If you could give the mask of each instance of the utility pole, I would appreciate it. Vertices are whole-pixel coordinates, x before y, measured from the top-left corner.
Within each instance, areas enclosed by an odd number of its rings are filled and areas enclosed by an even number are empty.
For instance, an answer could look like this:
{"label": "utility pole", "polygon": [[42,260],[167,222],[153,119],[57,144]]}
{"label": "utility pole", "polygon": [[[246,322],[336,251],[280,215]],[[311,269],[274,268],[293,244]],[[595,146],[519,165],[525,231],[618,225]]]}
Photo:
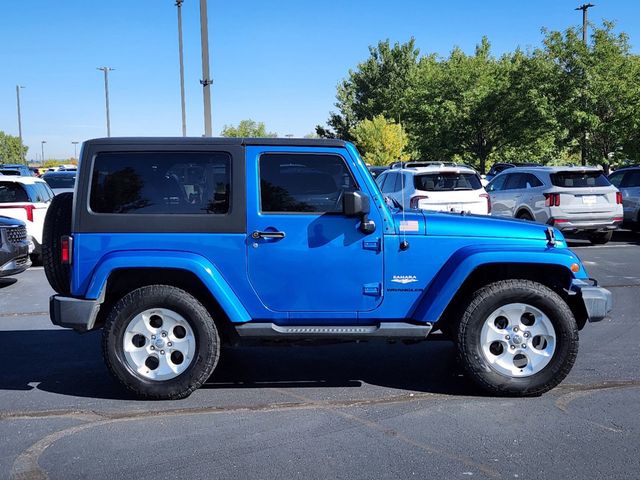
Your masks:
{"label": "utility pole", "polygon": [[178,27],[179,62],[180,76],[181,109],[182,119],[182,136],[186,138],[186,109],[185,100],[184,77],[183,47],[182,22],[182,4],[184,0],[176,0]]}
{"label": "utility pole", "polygon": [[209,65],[208,25],[207,10],[207,0],[200,0],[201,39],[202,59],[202,72],[203,78],[200,82],[203,86],[204,117],[205,137],[212,137],[211,105],[210,86],[213,82],[210,78]]}
{"label": "utility pole", "polygon": [[[20,89],[24,88],[24,86],[16,85],[17,107],[17,115],[19,132],[19,136],[21,147],[22,149],[23,145],[22,129],[21,120],[21,116],[20,93]],[[23,160],[26,165],[26,160],[23,155],[21,155]]]}
{"label": "utility pole", "polygon": [[109,100],[108,77],[108,72],[115,69],[108,67],[100,67],[96,68],[104,72],[105,94],[106,114],[107,133],[107,137],[111,137],[110,130],[110,121]]}
{"label": "utility pole", "polygon": [[[587,49],[587,33],[588,23],[587,19],[588,13],[588,9],[596,5],[589,3],[584,4],[574,9],[577,10],[582,10],[583,22],[582,31],[583,43]],[[581,146],[581,164],[586,167],[587,159],[587,146],[588,134],[585,128],[583,131]],[[584,104],[586,108],[586,92],[583,92],[584,98]]]}
{"label": "utility pole", "polygon": [[45,163],[44,156],[44,144],[47,143],[45,140],[42,140],[41,143],[41,150],[42,156],[41,160],[42,162],[42,166],[44,166],[44,161]]}
{"label": "utility pole", "polygon": [[74,158],[77,162],[78,159],[77,154],[77,146],[79,142],[77,141],[73,141],[71,142],[74,146]]}

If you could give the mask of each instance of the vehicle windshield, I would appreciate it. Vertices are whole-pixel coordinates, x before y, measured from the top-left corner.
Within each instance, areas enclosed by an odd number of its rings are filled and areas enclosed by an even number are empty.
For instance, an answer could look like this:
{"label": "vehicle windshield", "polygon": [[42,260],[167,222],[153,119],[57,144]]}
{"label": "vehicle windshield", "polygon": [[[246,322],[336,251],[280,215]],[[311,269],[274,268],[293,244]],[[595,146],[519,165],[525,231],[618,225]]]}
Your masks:
{"label": "vehicle windshield", "polygon": [[75,180],[75,175],[57,175],[53,176],[47,176],[43,177],[43,178],[51,188],[59,189],[66,188],[74,188]]}
{"label": "vehicle windshield", "polygon": [[416,190],[429,191],[446,191],[469,190],[477,190],[482,188],[481,182],[479,178],[475,173],[437,172],[439,173],[434,173],[414,175],[414,186]]}
{"label": "vehicle windshield", "polygon": [[550,175],[552,183],[555,186],[569,188],[577,188],[600,187],[610,186],[611,184],[602,172],[593,171],[591,172],[558,172]]}

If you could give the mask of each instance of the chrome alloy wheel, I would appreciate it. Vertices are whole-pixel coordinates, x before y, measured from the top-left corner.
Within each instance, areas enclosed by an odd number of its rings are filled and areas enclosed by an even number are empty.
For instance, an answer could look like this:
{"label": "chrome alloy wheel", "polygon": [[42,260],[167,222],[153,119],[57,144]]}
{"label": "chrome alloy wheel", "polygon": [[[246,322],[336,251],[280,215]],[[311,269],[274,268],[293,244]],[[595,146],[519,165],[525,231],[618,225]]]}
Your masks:
{"label": "chrome alloy wheel", "polygon": [[173,379],[185,371],[191,363],[195,354],[196,345],[194,333],[188,322],[180,314],[168,309],[157,308],[146,310],[135,316],[127,325],[123,339],[124,356],[129,367],[143,377],[155,381],[163,381]]}
{"label": "chrome alloy wheel", "polygon": [[527,377],[538,373],[548,365],[552,358],[556,347],[556,332],[549,318],[540,310],[534,306],[522,303],[512,303],[500,307],[488,316],[482,327],[480,336],[481,350],[485,361],[498,372],[509,377]]}

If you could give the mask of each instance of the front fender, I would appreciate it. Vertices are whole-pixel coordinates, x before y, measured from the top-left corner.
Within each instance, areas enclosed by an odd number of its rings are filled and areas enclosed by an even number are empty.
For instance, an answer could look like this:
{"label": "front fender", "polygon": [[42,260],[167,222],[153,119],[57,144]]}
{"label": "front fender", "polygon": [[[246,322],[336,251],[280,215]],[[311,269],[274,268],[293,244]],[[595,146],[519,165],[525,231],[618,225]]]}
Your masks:
{"label": "front fender", "polygon": [[211,262],[206,258],[196,254],[184,252],[156,251],[116,251],[105,255],[99,262],[91,279],[85,298],[90,299],[99,299],[104,291],[109,276],[118,269],[141,268],[155,268],[176,269],[188,271],[196,275],[215,298],[228,316],[235,322],[246,322],[252,319],[225,279]]}
{"label": "front fender", "polygon": [[472,272],[482,265],[513,264],[549,265],[565,267],[570,273],[572,264],[579,264],[579,271],[572,274],[576,278],[587,278],[587,274],[577,256],[567,248],[519,247],[491,246],[484,245],[464,247],[454,253],[436,275],[425,290],[411,315],[412,319],[421,322],[437,322],[459,289]]}

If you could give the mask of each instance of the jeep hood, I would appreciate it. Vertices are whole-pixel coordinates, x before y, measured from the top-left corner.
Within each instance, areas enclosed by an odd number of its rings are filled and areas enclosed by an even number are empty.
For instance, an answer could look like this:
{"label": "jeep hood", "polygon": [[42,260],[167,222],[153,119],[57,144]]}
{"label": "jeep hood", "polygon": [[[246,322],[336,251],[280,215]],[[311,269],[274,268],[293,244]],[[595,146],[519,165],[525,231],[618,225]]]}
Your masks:
{"label": "jeep hood", "polygon": [[[425,234],[431,236],[445,236],[487,238],[498,238],[502,239],[509,238],[547,241],[547,232],[548,226],[540,223],[478,215],[464,215],[444,212],[416,211],[412,211],[395,213],[396,231],[400,234]],[[564,242],[564,237],[558,230],[554,230],[557,242]]]}

